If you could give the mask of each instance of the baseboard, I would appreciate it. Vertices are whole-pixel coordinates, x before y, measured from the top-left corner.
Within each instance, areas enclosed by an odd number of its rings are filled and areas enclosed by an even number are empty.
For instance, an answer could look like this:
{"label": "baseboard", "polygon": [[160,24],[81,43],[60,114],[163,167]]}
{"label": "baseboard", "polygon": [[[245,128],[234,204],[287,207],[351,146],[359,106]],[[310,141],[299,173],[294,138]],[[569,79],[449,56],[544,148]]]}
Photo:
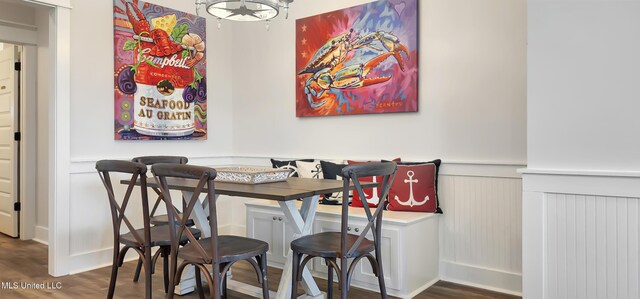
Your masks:
{"label": "baseboard", "polygon": [[35,238],[32,240],[45,245],[48,245],[48,228],[46,227],[40,226],[36,226],[35,229]]}
{"label": "baseboard", "polygon": [[219,227],[219,235],[229,235],[242,236],[246,236],[246,227],[245,225],[241,225],[227,224],[229,225],[224,225]]}
{"label": "baseboard", "polygon": [[[97,250],[73,254],[70,256],[69,263],[69,274],[73,275],[74,274],[111,266],[112,264],[113,253],[112,248],[106,248]],[[124,262],[134,261],[138,259],[138,255],[133,250],[129,250],[124,260]]]}
{"label": "baseboard", "polygon": [[432,286],[439,281],[441,280],[437,278],[428,282],[405,297],[402,297],[408,299],[413,298],[417,296],[421,293],[427,289]]}
{"label": "baseboard", "polygon": [[463,264],[440,260],[440,276],[441,280],[470,286],[494,291],[518,296],[522,296],[522,276],[521,274]]}

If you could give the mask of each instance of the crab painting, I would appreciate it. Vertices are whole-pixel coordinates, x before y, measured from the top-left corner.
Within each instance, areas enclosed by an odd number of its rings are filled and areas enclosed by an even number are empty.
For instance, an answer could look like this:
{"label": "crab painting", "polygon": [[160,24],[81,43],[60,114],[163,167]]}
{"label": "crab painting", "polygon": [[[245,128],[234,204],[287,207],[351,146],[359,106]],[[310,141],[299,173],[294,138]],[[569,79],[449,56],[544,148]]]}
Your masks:
{"label": "crab painting", "polygon": [[304,18],[296,20],[296,113],[297,117],[362,114],[417,111],[418,95],[418,17],[418,0],[379,0],[373,2]]}
{"label": "crab painting", "polygon": [[[386,82],[392,79],[392,75],[385,76],[369,77],[371,71],[392,56],[394,57],[403,72],[405,68],[405,59],[402,54],[409,59],[409,54],[406,46],[402,44],[398,38],[392,34],[382,31],[373,32],[361,37],[353,34],[353,28],[347,33],[339,35],[325,43],[314,55],[304,69],[299,71],[297,75],[311,74],[305,83],[305,92],[309,105],[314,109],[322,106],[327,102],[323,97],[324,93],[332,88],[339,89],[362,88]],[[369,48],[381,54],[361,64],[344,65],[353,57],[352,52],[364,47]]]}

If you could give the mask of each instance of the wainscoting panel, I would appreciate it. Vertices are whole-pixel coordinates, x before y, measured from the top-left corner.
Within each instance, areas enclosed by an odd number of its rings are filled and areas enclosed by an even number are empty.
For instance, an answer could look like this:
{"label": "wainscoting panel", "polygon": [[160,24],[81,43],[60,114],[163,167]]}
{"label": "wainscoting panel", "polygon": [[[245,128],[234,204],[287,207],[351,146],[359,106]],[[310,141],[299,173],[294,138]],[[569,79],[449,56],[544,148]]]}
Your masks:
{"label": "wainscoting panel", "polygon": [[546,243],[546,291],[545,298],[640,298],[639,281],[640,266],[638,258],[639,253],[640,227],[638,220],[640,213],[640,199],[634,198],[568,194],[546,193],[546,223],[545,227]]}
{"label": "wainscoting panel", "polygon": [[[440,224],[440,279],[514,294],[521,294],[522,288],[522,216],[522,181],[516,169],[524,166],[513,164],[485,164],[456,162],[458,163],[443,163],[439,180],[439,193],[441,205],[444,211]],[[74,160],[71,165],[70,226],[70,272],[74,273],[110,264],[112,233],[106,193],[95,170],[95,159]],[[250,199],[220,196],[219,200],[220,210],[229,211],[220,216],[219,224],[225,233],[245,234],[246,211],[244,203]],[[267,157],[194,157],[189,160],[194,164],[218,166],[223,165],[270,165]],[[139,212],[140,205],[133,202],[131,212]],[[141,226],[140,219],[132,219],[134,225]],[[122,185],[115,185],[117,190],[122,192]]]}
{"label": "wainscoting panel", "polygon": [[[69,237],[69,270],[71,274],[111,265],[113,242],[113,235],[109,205],[106,191],[95,168],[96,159],[85,159],[71,162],[70,183],[72,187],[70,194],[69,221],[70,225]],[[140,191],[136,188],[130,200],[127,210],[133,225],[137,228],[142,228],[142,209]],[[190,163],[200,165],[231,165],[230,157],[190,157]],[[219,219],[222,232],[235,232],[238,230],[231,227],[232,214],[221,213]],[[120,179],[128,179],[128,176],[115,174],[112,178],[119,203],[126,187],[119,183]],[[231,202],[229,197],[221,196],[218,200],[219,210],[231,210]],[[149,202],[155,202],[155,193],[149,193]],[[131,249],[127,255],[127,259],[134,259],[135,255]],[[180,198],[180,193],[172,190],[173,198]],[[122,232],[129,231],[123,224]],[[158,213],[163,213],[164,208],[160,208]],[[40,242],[47,240],[41,237]],[[44,233],[46,228],[41,229]]]}
{"label": "wainscoting panel", "polygon": [[446,175],[440,176],[439,193],[441,206],[444,211],[440,226],[441,266],[441,279],[468,284],[515,294],[520,294],[522,287],[521,275],[522,271],[522,189],[521,178],[492,177],[488,173],[486,177]]}

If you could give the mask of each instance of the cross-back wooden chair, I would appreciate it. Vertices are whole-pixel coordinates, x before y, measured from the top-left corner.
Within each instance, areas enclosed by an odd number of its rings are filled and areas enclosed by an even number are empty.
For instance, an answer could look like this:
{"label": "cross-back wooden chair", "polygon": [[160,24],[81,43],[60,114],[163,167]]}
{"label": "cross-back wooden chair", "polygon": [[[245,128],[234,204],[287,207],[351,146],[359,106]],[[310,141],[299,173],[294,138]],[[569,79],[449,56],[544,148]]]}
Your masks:
{"label": "cross-back wooden chair", "polygon": [[[133,162],[141,163],[150,166],[159,163],[188,164],[188,158],[183,156],[140,156],[132,159]],[[162,194],[158,188],[152,186],[152,190],[157,194],[157,198],[152,209],[150,213],[150,220],[152,224],[157,225],[168,224],[168,218],[167,214],[161,215],[156,215],[157,210],[160,205],[163,201]]]}
{"label": "cross-back wooden chair", "polygon": [[[132,159],[132,162],[142,163],[148,166],[158,163],[163,163],[188,164],[188,158],[183,156],[140,156]],[[155,214],[160,206],[164,206],[164,202],[159,188],[155,187],[151,187],[151,188],[157,196],[156,200],[150,212],[150,218],[149,220],[152,225],[164,225],[168,224],[168,214],[158,215]],[[170,253],[170,247],[166,246],[157,251],[152,258],[153,261],[152,266],[152,272],[154,271],[156,263],[159,257],[163,257],[163,262],[165,289],[166,293],[169,280],[168,261],[168,257]],[[133,281],[137,282],[139,279],[142,267],[142,260],[140,257],[135,271]],[[194,225],[193,221],[189,221],[190,226]]]}
{"label": "cross-back wooden chair", "polygon": [[[299,238],[291,242],[291,248],[293,252],[292,285],[291,298],[297,298],[297,286],[302,277],[302,271],[307,263],[313,258],[318,257],[324,259],[328,267],[328,298],[332,298],[333,272],[336,271],[341,291],[341,298],[347,298],[351,276],[358,262],[363,258],[367,258],[371,265],[374,272],[378,279],[382,298],[387,298],[382,265],[381,242],[381,232],[383,213],[385,202],[388,198],[388,193],[396,171],[396,162],[384,162],[380,163],[370,163],[354,165],[345,167],[342,172],[343,182],[343,194],[349,194],[350,183],[353,182],[362,202],[368,221],[366,225],[358,235],[350,233],[348,229],[348,217],[349,207],[347,199],[342,203],[341,232],[324,232]],[[359,178],[382,176],[383,180],[379,189],[381,193],[381,202],[373,211],[369,208]],[[374,240],[369,240],[366,236],[371,230]],[[354,259],[349,266],[349,259]],[[371,252],[375,252],[375,257]]]}
{"label": "cross-back wooden chair", "polygon": [[[195,274],[197,290],[200,298],[205,298],[201,280],[203,273],[208,283],[211,297],[218,299],[222,296],[226,297],[226,273],[236,261],[247,260],[255,269],[263,290],[263,298],[269,298],[267,278],[267,265],[266,254],[268,250],[268,244],[262,241],[238,236],[219,236],[217,227],[216,198],[214,184],[214,180],[217,174],[215,169],[201,166],[169,164],[154,164],[151,169],[169,207],[172,201],[169,189],[168,180],[191,181],[195,188],[190,198],[185,198],[187,204],[181,216],[177,215],[176,210],[171,208],[168,212],[170,219],[175,219],[179,224],[179,229],[171,233],[172,240],[175,241],[184,234],[192,241],[180,249],[176,246],[171,247],[172,253],[171,264],[172,273],[168,297],[173,299],[173,290],[187,265],[193,265],[196,269]],[[201,204],[199,198],[201,194],[206,195],[206,206],[209,210],[209,226],[212,236],[198,239],[188,231],[187,220],[190,216],[196,204]],[[177,267],[177,257],[184,261]],[[211,274],[207,269],[206,265],[210,265],[212,269]]]}
{"label": "cross-back wooden chair", "polygon": [[[146,174],[147,168],[144,164],[126,161],[110,160],[101,160],[96,163],[96,168],[106,189],[110,206],[114,237],[114,248],[111,275],[108,294],[108,298],[113,298],[115,290],[118,269],[122,264],[127,251],[131,249],[138,253],[145,271],[145,298],[151,298],[152,283],[153,261],[151,254],[152,247],[171,247],[171,242],[169,225],[151,227],[149,220],[150,215],[149,211]],[[140,182],[143,228],[138,230],[133,226],[132,221],[127,215],[127,209],[130,203],[137,180]],[[116,196],[112,181],[112,174],[129,175],[125,193],[120,200]],[[123,223],[129,232],[124,234],[120,233]],[[195,236],[200,236],[200,231],[192,229],[191,233]],[[178,243],[185,244],[188,240],[184,238]],[[169,287],[165,284],[165,290]],[[120,248],[121,243],[124,247]]]}

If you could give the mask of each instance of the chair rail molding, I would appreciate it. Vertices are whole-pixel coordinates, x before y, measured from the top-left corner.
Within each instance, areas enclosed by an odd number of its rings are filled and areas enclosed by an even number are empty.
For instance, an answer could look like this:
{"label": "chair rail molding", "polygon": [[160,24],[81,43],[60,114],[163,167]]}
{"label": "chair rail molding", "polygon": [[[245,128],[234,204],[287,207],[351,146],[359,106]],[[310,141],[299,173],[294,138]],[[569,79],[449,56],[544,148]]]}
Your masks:
{"label": "chair rail molding", "polygon": [[600,195],[611,196],[634,197],[640,197],[640,188],[638,188],[640,181],[640,172],[632,172],[584,170],[531,169],[521,169],[517,171],[522,174],[523,180],[523,192],[530,192],[557,193]]}
{"label": "chair rail molding", "polygon": [[[91,173],[96,173],[95,166],[96,162],[103,158],[72,158],[70,165],[70,173],[73,175]],[[222,155],[220,156],[202,156],[188,157],[190,165],[191,164],[209,166],[227,166],[233,164],[233,156],[228,156]],[[108,157],[109,159],[122,160],[130,160],[134,157],[120,157]]]}

